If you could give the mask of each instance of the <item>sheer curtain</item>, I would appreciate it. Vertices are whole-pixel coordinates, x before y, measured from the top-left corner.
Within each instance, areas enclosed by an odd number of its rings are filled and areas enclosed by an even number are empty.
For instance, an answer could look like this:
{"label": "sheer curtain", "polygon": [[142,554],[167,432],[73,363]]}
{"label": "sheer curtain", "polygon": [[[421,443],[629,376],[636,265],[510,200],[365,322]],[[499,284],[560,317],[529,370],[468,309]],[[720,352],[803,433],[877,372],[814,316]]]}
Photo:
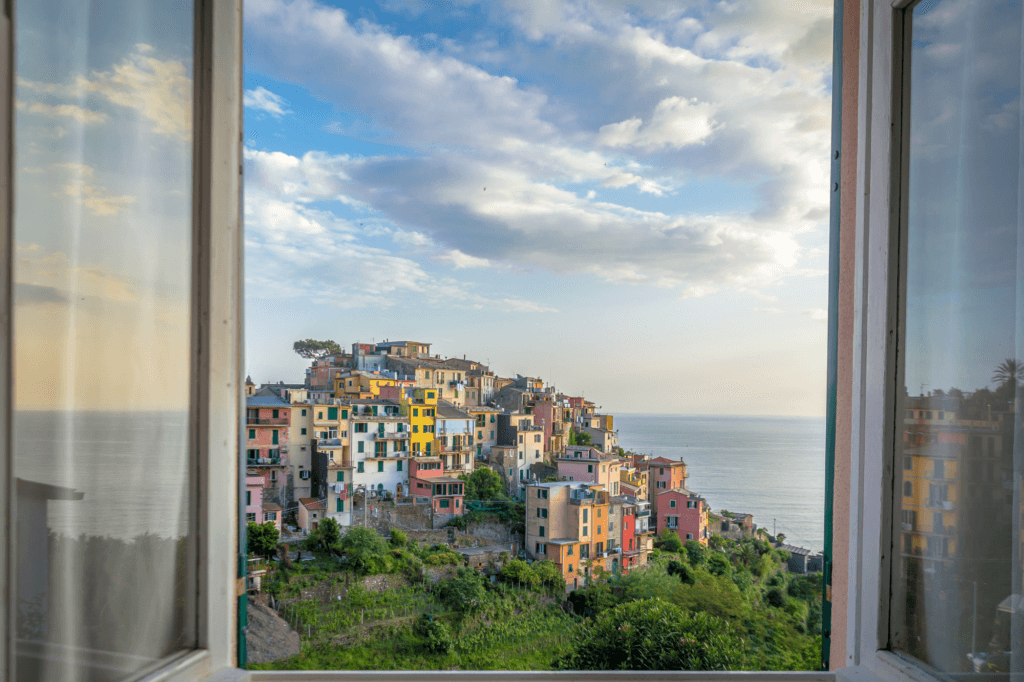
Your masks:
{"label": "sheer curtain", "polygon": [[1018,4],[933,0],[917,4],[911,11],[912,34],[907,49],[910,77],[906,167],[903,264],[904,294],[899,301],[905,326],[897,353],[904,372],[897,409],[896,540],[893,575],[895,598],[890,631],[893,647],[945,673],[1002,673],[1021,670],[1021,494],[1022,455],[1020,386],[1023,378],[1024,263],[1018,255],[1024,247],[1019,186],[1024,168],[1021,104],[1021,8]]}
{"label": "sheer curtain", "polygon": [[19,3],[16,19],[15,388],[14,442],[16,489],[16,663],[18,680],[120,680],[139,673],[169,653],[195,647],[193,493],[189,430],[193,3],[161,0],[37,0]]}

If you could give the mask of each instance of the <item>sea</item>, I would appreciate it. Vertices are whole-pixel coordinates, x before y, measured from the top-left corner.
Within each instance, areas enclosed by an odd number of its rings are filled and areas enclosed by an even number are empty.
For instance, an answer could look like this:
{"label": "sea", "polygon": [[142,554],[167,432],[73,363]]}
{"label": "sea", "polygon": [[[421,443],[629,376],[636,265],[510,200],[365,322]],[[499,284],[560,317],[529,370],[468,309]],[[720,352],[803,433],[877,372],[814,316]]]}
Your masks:
{"label": "sea", "polygon": [[[72,489],[82,494],[79,500],[53,500],[48,505],[48,527],[60,535],[99,535],[127,539],[149,534],[171,539],[187,534],[190,512],[188,479],[187,416],[180,412],[121,413],[105,412],[18,412],[14,421],[15,476],[24,480]],[[787,543],[818,551],[824,547],[824,418],[615,414],[614,423],[619,432],[619,445],[627,449],[687,462],[688,488],[703,495],[713,509],[753,514],[757,526],[785,534]]]}
{"label": "sea", "polygon": [[824,546],[825,418],[794,417],[615,414],[614,421],[620,446],[625,449],[686,462],[689,488],[704,497],[714,512],[722,510],[754,514],[754,523],[772,533],[785,533],[785,543],[820,552]]}

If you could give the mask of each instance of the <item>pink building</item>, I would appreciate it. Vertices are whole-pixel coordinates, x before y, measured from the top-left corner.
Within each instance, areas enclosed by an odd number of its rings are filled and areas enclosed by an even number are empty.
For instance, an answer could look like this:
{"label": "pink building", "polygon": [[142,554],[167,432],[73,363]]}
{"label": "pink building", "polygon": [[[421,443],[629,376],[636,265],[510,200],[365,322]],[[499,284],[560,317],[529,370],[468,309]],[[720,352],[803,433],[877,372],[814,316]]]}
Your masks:
{"label": "pink building", "polygon": [[704,545],[708,543],[708,505],[702,497],[684,488],[677,488],[658,492],[658,505],[661,510],[657,518],[657,530],[659,534],[666,528],[675,532],[682,541],[695,540]]}
{"label": "pink building", "polygon": [[282,527],[283,510],[281,506],[273,502],[263,502],[261,506],[263,516],[262,523],[273,523],[280,534]]}
{"label": "pink building", "polygon": [[681,460],[672,460],[662,457],[658,457],[647,460],[648,472],[648,488],[653,514],[657,517],[660,512],[658,496],[664,491],[676,489],[685,489],[688,476],[685,463]]}
{"label": "pink building", "polygon": [[620,468],[624,462],[614,455],[608,455],[593,447],[587,446],[567,446],[564,457],[556,458],[560,478],[576,482],[583,482],[604,485],[606,490],[613,496],[619,495],[620,477]]}
{"label": "pink building", "polygon": [[245,510],[247,522],[262,523],[262,513],[264,478],[261,476],[252,476],[246,475],[246,508]]}
{"label": "pink building", "polygon": [[426,456],[410,458],[409,465],[410,494],[414,497],[428,497],[434,513],[439,514],[462,515],[464,511],[464,482],[457,478],[444,475],[443,465],[439,457]]}
{"label": "pink building", "polygon": [[288,460],[289,431],[291,414],[291,405],[276,397],[258,396],[246,397],[246,444],[247,464],[267,466],[287,466]]}

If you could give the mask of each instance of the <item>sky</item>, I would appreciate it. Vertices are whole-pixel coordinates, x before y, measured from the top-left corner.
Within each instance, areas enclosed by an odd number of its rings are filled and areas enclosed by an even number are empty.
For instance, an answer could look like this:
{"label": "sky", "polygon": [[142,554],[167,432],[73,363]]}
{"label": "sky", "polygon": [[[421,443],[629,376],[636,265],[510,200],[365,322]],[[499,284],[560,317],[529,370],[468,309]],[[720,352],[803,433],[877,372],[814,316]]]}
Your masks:
{"label": "sky", "polygon": [[486,362],[500,375],[531,374],[615,412],[820,415],[824,410],[831,48],[831,3],[516,0],[483,2],[248,0],[245,15],[246,366],[255,381],[299,381],[307,363],[290,351],[296,338],[330,338],[342,344],[405,339],[431,342],[435,353]]}

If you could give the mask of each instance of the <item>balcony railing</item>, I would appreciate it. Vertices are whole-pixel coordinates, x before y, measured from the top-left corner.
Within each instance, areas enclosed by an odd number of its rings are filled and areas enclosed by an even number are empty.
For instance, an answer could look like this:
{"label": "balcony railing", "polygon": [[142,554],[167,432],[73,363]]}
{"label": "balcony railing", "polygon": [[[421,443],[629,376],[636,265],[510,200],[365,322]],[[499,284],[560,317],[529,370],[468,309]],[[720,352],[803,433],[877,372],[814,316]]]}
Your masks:
{"label": "balcony railing", "polygon": [[377,432],[377,440],[407,440],[411,437],[409,432],[387,432],[383,433]]}
{"label": "balcony railing", "polygon": [[268,426],[289,426],[289,418],[265,418],[247,417],[247,423],[251,425]]}
{"label": "balcony railing", "polygon": [[263,457],[257,458],[247,457],[247,465],[279,465],[281,462],[281,458],[279,457]]}
{"label": "balcony railing", "polygon": [[650,514],[650,510],[646,510],[642,511],[638,511],[635,516],[649,516]]}
{"label": "balcony railing", "polygon": [[318,448],[331,448],[342,447],[342,443],[341,439],[336,438],[334,439],[318,439]]}

